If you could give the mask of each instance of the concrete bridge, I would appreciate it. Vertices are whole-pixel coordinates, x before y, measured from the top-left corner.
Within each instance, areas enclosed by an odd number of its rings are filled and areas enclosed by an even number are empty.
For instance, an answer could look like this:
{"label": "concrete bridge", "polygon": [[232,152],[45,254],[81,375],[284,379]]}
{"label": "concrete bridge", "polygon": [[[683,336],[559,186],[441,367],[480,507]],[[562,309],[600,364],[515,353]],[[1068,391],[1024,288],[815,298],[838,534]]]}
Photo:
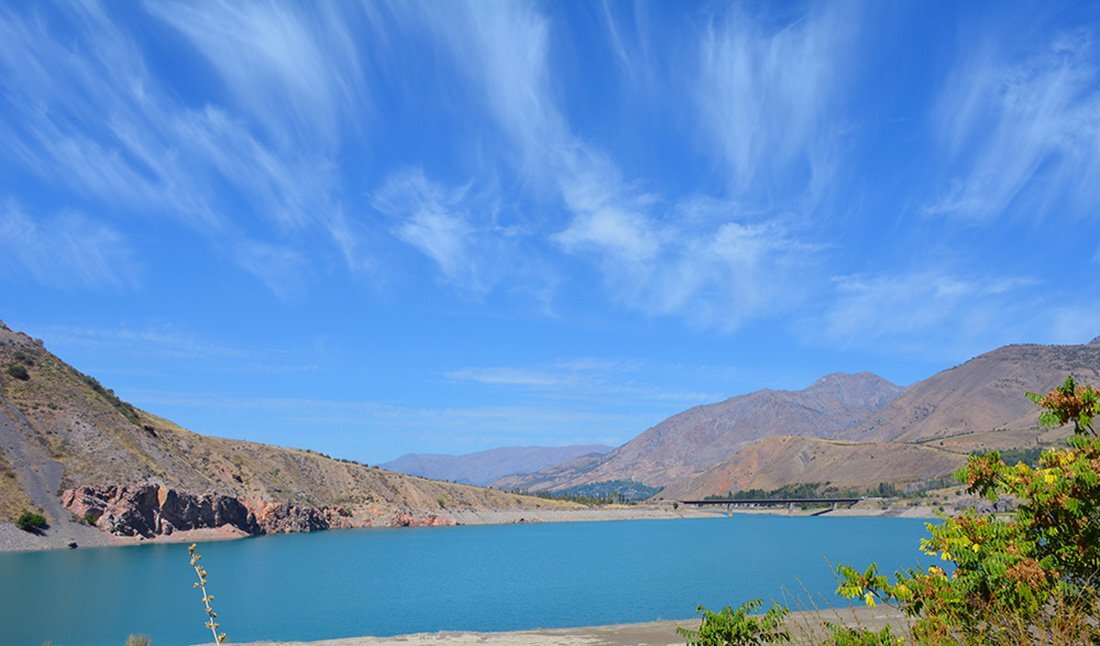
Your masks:
{"label": "concrete bridge", "polygon": [[734,507],[787,506],[789,512],[793,510],[795,505],[808,504],[831,504],[831,510],[835,511],[839,505],[851,506],[861,501],[863,498],[785,498],[763,499],[747,499],[727,498],[723,499],[681,500],[680,504],[703,506],[726,506],[728,513],[732,513]]}

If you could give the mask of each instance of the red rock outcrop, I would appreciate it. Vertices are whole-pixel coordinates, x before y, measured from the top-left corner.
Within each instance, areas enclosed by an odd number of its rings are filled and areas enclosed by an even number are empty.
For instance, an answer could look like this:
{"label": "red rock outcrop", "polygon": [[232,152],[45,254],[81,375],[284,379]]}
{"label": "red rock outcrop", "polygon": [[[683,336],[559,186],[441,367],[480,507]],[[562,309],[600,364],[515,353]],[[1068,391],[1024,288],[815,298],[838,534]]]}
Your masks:
{"label": "red rock outcrop", "polygon": [[398,513],[386,525],[392,527],[451,526],[456,525],[456,521],[433,514],[417,518],[407,513]]}
{"label": "red rock outcrop", "polygon": [[214,494],[197,495],[182,493],[161,485],[148,484],[135,487],[115,486],[94,487],[85,486],[62,492],[62,504],[76,517],[115,535],[151,537],[157,535],[167,535],[179,530],[220,527],[229,525],[250,534],[259,534],[264,532],[255,515],[249,507],[236,498]]}
{"label": "red rock outcrop", "polygon": [[198,495],[178,491],[162,485],[148,484],[134,487],[118,486],[84,486],[62,492],[62,503],[74,516],[115,535],[152,537],[158,535],[170,535],[173,531],[231,526],[251,535],[324,530],[331,526],[326,511],[285,503],[268,503],[253,506],[235,497],[210,493]]}
{"label": "red rock outcrop", "polygon": [[169,535],[176,531],[230,526],[251,535],[306,532],[338,528],[367,527],[381,525],[392,527],[449,526],[457,524],[454,520],[431,514],[419,517],[406,513],[389,514],[377,509],[353,511],[344,507],[329,507],[317,508],[281,502],[263,502],[253,503],[229,496],[212,493],[198,495],[179,491],[163,485],[147,484],[132,487],[122,486],[84,486],[64,491],[61,498],[63,506],[77,518],[115,535],[151,538],[158,535]]}

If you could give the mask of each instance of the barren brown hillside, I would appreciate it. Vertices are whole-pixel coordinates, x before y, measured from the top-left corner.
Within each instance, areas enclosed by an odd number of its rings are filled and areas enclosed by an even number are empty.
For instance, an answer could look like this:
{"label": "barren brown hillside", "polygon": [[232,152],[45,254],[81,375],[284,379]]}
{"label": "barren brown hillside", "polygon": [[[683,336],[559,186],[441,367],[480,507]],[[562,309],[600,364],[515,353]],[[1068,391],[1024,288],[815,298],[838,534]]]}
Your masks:
{"label": "barren brown hillside", "polygon": [[1025,396],[1025,392],[1047,392],[1071,373],[1087,383],[1100,383],[1100,338],[1088,344],[1059,346],[1017,345],[999,348],[902,390],[871,374],[829,376],[803,391],[759,391],[675,415],[602,458],[587,458],[495,483],[502,488],[550,490],[613,480],[630,480],[667,487],[660,498],[716,494],[745,487],[769,489],[789,484],[831,481],[859,488],[872,487],[881,482],[904,484],[949,474],[972,451],[1054,445],[1064,438],[1067,430],[1040,430],[1034,405]]}
{"label": "barren brown hillside", "polygon": [[1095,340],[1088,345],[1011,345],[989,352],[913,385],[901,396],[863,422],[841,435],[844,439],[879,442],[885,441],[924,442],[953,438],[957,446],[963,436],[1010,428],[1034,428],[1037,417],[1034,405],[1023,394],[1027,392],[1047,392],[1071,373],[1086,383],[1100,383],[1100,344]]}
{"label": "barren brown hillside", "polygon": [[966,455],[928,446],[890,443],[860,443],[793,437],[775,437],[763,440],[741,450],[731,459],[706,471],[695,478],[668,487],[659,495],[666,499],[693,499],[750,489],[773,490],[792,483],[827,483],[836,488],[862,490],[884,483],[899,485],[919,483],[951,472],[966,462]]}
{"label": "barren brown hillside", "polygon": [[[237,499],[252,511],[277,505],[273,513],[318,515],[318,509],[339,516],[344,525],[383,523],[405,514],[414,516],[463,510],[565,507],[569,504],[405,476],[305,451],[203,436],[128,405],[93,379],[78,372],[47,351],[41,343],[0,323],[0,513],[6,521],[27,507],[41,507],[53,522],[67,522],[75,505],[61,506],[61,492],[89,486],[77,496],[77,505],[134,505],[142,486],[155,484],[158,498],[153,504],[164,505],[169,492],[190,505],[216,505],[223,499]],[[124,509],[117,514],[160,512]]]}
{"label": "barren brown hillside", "polygon": [[597,459],[586,457],[525,476],[502,479],[495,486],[516,490],[561,489],[582,484],[618,480],[633,480],[654,486],[665,486],[691,477],[728,459],[744,446],[759,440],[780,435],[796,435],[804,437],[832,437],[860,422],[867,414],[885,406],[902,392],[901,388],[872,373],[848,374],[838,373],[824,377],[806,389],[795,391],[763,390],[731,398],[719,403],[695,407],[665,420],[619,448]]}

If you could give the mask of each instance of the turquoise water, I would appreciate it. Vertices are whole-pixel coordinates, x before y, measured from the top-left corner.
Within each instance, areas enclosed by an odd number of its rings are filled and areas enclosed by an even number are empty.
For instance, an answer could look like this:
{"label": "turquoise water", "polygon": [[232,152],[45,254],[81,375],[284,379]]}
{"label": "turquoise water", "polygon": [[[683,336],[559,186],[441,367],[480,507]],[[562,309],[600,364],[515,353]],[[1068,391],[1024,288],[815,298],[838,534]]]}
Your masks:
{"label": "turquoise water", "polygon": [[[829,518],[736,515],[732,518],[353,530],[264,537],[200,545],[216,610],[231,641],[300,640],[444,630],[494,631],[688,618],[700,603],[715,607],[756,597],[781,598],[784,589],[825,594],[827,601],[840,604],[829,564],[878,562],[888,571],[918,564],[918,538],[924,534],[922,521],[909,519]],[[0,554],[0,644],[123,644],[129,633],[147,633],[158,646],[210,641],[202,626],[205,617],[183,544],[28,553]]]}

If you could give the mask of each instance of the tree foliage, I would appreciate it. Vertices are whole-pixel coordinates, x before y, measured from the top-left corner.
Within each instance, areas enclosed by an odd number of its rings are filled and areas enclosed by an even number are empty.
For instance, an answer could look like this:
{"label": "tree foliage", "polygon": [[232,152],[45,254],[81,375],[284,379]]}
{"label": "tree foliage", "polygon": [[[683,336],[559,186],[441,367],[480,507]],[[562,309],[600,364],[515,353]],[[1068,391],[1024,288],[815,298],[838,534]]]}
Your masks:
{"label": "tree foliage", "polygon": [[34,533],[38,533],[49,527],[47,519],[41,514],[27,510],[22,512],[16,521],[16,526],[25,531]]}
{"label": "tree foliage", "polygon": [[921,551],[938,556],[950,566],[911,569],[888,577],[879,573],[875,564],[861,571],[844,564],[837,569],[841,579],[838,593],[848,598],[861,598],[872,607],[877,602],[893,603],[914,619],[913,638],[922,643],[1096,642],[1100,637],[1096,622],[1100,566],[1100,445],[1093,424],[1098,411],[1098,391],[1069,379],[1046,395],[1027,394],[1041,409],[1040,422],[1049,427],[1072,423],[1075,429],[1067,448],[1044,451],[1034,467],[1022,462],[1008,466],[998,452],[972,456],[956,476],[970,491],[993,501],[1008,496],[1019,502],[1010,519],[969,510],[955,517],[944,517],[941,525],[928,524],[931,537],[922,540]]}
{"label": "tree foliage", "polygon": [[762,605],[762,599],[754,599],[743,604],[736,609],[727,606],[717,613],[700,605],[697,611],[702,615],[700,627],[696,630],[677,628],[677,633],[684,637],[688,646],[734,646],[786,642],[790,642],[790,636],[783,623],[789,614],[789,610],[777,604],[773,604],[763,616],[755,616],[751,614]]}

